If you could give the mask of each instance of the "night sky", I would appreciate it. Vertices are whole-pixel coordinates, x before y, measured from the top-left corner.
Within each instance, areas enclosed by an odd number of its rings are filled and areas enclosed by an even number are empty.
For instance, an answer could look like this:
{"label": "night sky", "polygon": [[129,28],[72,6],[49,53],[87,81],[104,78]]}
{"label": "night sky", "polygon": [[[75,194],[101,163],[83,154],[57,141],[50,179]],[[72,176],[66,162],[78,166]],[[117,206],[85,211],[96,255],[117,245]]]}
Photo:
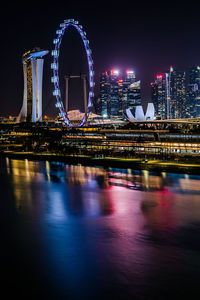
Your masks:
{"label": "night sky", "polygon": [[[95,77],[97,83],[96,96],[98,92],[98,82],[100,73],[107,69],[114,68],[124,69],[131,68],[135,70],[137,79],[142,82],[142,100],[144,104],[150,100],[150,89],[149,85],[157,73],[165,72],[171,64],[174,68],[187,71],[189,67],[200,65],[200,24],[199,7],[191,2],[186,4],[183,1],[179,3],[166,1],[153,1],[149,4],[124,1],[99,1],[90,3],[86,1],[73,1],[64,3],[57,1],[43,3],[30,2],[14,7],[10,2],[1,8],[1,70],[0,74],[1,84],[1,105],[0,116],[18,115],[22,104],[23,94],[23,73],[21,59],[22,54],[36,46],[52,51],[53,47],[53,39],[56,35],[55,33],[64,19],[73,18],[78,20],[87,34],[93,54]],[[76,32],[72,30],[65,34],[61,48],[60,66],[61,70],[61,87],[64,86],[64,74],[68,73],[75,74],[87,71],[86,60],[80,38]],[[43,109],[45,114],[51,115],[56,114],[55,99],[52,95],[53,86],[50,81],[51,73],[50,65],[52,58],[50,54],[45,57],[43,89]],[[81,93],[78,87],[80,82],[71,84],[70,103],[70,108],[79,108]]]}

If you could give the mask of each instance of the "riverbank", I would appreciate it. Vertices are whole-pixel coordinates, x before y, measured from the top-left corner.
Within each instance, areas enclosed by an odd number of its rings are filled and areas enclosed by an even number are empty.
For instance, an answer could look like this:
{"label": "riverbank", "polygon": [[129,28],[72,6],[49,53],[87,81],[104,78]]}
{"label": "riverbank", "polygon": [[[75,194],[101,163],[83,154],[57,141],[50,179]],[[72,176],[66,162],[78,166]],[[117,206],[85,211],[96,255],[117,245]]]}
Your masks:
{"label": "riverbank", "polygon": [[5,151],[0,153],[0,157],[6,157],[14,159],[44,160],[53,161],[64,162],[68,164],[80,164],[92,166],[114,167],[119,168],[129,168],[142,170],[157,171],[163,171],[175,173],[184,173],[200,174],[200,164],[196,162],[187,162],[177,161],[179,162],[171,161],[164,161],[155,159],[155,160],[146,160],[139,158],[135,158],[101,157],[95,157],[83,155],[66,155],[58,153],[49,153],[45,152],[43,153],[27,152],[23,152]]}

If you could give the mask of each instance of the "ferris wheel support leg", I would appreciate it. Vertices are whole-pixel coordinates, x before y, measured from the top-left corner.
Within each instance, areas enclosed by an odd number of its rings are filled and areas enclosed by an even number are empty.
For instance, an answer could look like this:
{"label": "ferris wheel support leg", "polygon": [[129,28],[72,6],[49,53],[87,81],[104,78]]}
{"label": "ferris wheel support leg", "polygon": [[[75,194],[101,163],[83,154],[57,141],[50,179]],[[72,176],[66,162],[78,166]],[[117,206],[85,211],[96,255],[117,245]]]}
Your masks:
{"label": "ferris wheel support leg", "polygon": [[69,77],[66,76],[65,79],[66,84],[65,91],[65,108],[66,114],[68,112],[69,100]]}
{"label": "ferris wheel support leg", "polygon": [[86,120],[87,123],[87,95],[86,80],[86,76],[84,75],[82,76],[83,80],[83,88],[84,102],[84,109]]}

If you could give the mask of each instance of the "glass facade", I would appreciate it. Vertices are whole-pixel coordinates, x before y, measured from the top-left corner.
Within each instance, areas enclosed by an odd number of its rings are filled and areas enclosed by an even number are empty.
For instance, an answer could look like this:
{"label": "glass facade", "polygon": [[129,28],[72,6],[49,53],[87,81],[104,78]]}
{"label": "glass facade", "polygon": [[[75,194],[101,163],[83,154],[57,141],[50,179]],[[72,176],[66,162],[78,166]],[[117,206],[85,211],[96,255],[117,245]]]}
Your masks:
{"label": "glass facade", "polygon": [[119,91],[121,87],[120,86],[118,82],[119,80],[119,75],[117,71],[116,73],[111,71],[110,78],[109,77],[110,85],[110,91],[109,100],[107,104],[108,115],[110,119],[110,117],[114,117],[121,116],[121,106],[120,91]]}
{"label": "glass facade", "polygon": [[188,117],[200,117],[200,68],[198,65],[197,67],[193,67],[189,69],[189,81],[187,93],[187,113]]}
{"label": "glass facade", "polygon": [[111,70],[110,72],[106,72],[101,75],[100,82],[100,92],[101,112],[102,116],[110,118],[115,117],[124,117],[126,109],[131,108],[129,109],[134,110],[137,105],[141,105],[141,94],[140,81],[135,82],[135,72],[131,70],[126,71],[126,73],[122,74],[117,70]]}
{"label": "glass facade", "polygon": [[105,118],[109,117],[108,116],[108,110],[107,106],[110,98],[110,82],[109,77],[107,72],[101,74],[100,83],[100,93],[101,111],[101,115]]}
{"label": "glass facade", "polygon": [[170,94],[171,92],[170,99],[170,119],[185,118],[186,118],[186,79],[185,72],[180,71],[176,70],[173,70],[170,74]]}
{"label": "glass facade", "polygon": [[164,74],[160,74],[156,76],[156,78],[155,82],[151,83],[152,97],[152,101],[154,105],[156,113],[158,119],[166,119],[167,117],[167,102],[166,81],[166,75]]}
{"label": "glass facade", "polygon": [[162,74],[157,74],[155,82],[151,83],[152,95],[152,101],[154,105],[157,117],[161,119],[168,119],[166,118],[172,119],[187,118],[186,91],[186,77],[185,72],[174,70],[171,66],[169,72]]}

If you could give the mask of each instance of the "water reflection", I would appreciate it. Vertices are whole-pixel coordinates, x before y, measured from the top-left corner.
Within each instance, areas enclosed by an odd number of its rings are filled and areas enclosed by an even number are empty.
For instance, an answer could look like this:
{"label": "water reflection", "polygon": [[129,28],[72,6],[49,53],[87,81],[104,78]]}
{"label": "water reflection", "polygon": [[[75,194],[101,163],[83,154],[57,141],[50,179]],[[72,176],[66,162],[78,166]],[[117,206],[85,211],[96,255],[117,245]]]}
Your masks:
{"label": "water reflection", "polygon": [[[200,274],[199,257],[200,243],[198,242],[200,230],[200,176],[195,175],[152,172],[127,169],[122,169],[67,165],[60,163],[46,161],[42,162],[25,160],[13,160],[8,158],[0,161],[2,165],[1,175],[3,179],[0,183],[2,194],[2,202],[7,204],[15,202],[16,217],[7,217],[5,222],[14,228],[13,231],[17,241],[12,255],[20,261],[16,274],[28,269],[31,261],[38,278],[42,278],[42,285],[46,282],[47,290],[44,298],[51,298],[52,288],[56,290],[56,299],[98,299],[107,299],[108,295],[117,299],[168,299],[162,295],[170,295],[169,299],[181,294],[182,288],[186,286],[186,277],[191,291],[195,287]],[[24,271],[23,280],[27,282],[27,271]],[[171,293],[172,288],[176,289],[175,294]],[[10,246],[5,252],[12,251]],[[13,272],[12,266],[9,273]]]}
{"label": "water reflection", "polygon": [[[126,199],[129,189],[133,198],[142,198],[141,207],[143,213],[150,213],[152,218],[156,220],[155,213],[161,221],[163,220],[162,209],[169,210],[172,202],[176,193],[176,201],[178,206],[179,200],[179,193],[184,204],[184,198],[188,193],[193,195],[193,202],[197,198],[200,192],[200,176],[184,174],[156,173],[150,172],[146,170],[140,171],[127,169],[112,169],[106,170],[102,168],[77,165],[66,165],[63,163],[30,161],[26,160],[16,160],[6,158],[6,163],[7,173],[11,176],[13,189],[16,199],[16,208],[21,212],[35,210],[38,204],[38,213],[49,217],[52,213],[52,218],[66,218],[67,216],[91,216],[106,215],[116,213],[121,213],[131,211],[131,209],[126,210]],[[39,203],[35,204],[36,198],[39,199]]]}

